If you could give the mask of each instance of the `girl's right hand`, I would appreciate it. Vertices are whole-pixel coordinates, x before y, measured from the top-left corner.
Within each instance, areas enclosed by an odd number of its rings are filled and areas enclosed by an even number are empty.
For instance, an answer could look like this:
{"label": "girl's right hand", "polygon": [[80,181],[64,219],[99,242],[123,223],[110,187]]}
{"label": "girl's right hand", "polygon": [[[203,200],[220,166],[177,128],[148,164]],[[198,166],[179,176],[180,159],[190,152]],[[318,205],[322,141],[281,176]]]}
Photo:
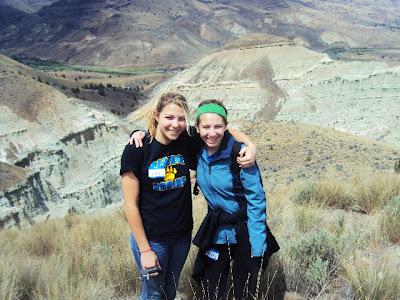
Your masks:
{"label": "girl's right hand", "polygon": [[150,251],[143,253],[141,253],[141,264],[143,269],[146,269],[158,266],[160,266],[159,263],[158,259],[154,251]]}
{"label": "girl's right hand", "polygon": [[145,132],[138,130],[139,131],[135,131],[130,137],[128,141],[130,145],[135,144],[136,148],[144,146],[143,145],[142,140],[143,140],[145,136]]}

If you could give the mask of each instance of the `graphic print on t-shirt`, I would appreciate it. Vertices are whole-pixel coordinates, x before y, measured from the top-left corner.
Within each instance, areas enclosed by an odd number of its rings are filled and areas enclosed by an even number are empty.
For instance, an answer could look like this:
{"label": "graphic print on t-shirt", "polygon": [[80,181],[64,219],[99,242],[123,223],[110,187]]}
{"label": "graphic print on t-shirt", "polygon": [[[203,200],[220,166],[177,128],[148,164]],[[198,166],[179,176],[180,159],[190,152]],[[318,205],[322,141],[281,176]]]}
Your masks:
{"label": "graphic print on t-shirt", "polygon": [[153,179],[163,178],[164,180],[160,182],[153,182],[153,191],[163,191],[175,189],[184,187],[187,180],[186,176],[176,177],[178,172],[177,168],[175,166],[181,165],[185,165],[184,157],[180,154],[163,157],[151,163],[148,169],[148,178]]}

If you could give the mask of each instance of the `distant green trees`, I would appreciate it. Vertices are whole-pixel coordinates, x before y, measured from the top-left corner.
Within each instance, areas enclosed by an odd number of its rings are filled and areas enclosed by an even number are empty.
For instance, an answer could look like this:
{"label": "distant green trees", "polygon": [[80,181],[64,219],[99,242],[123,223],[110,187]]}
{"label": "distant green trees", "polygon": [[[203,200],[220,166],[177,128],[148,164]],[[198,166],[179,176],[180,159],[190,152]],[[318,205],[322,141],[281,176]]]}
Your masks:
{"label": "distant green trees", "polygon": [[[120,92],[124,93],[126,98],[135,100],[135,101],[143,95],[142,91],[144,90],[143,86],[139,84],[137,84],[127,87],[114,86],[110,83],[103,84],[103,83],[86,83],[81,86],[82,89],[86,90],[90,90],[97,91],[100,96],[106,96],[107,92]],[[75,94],[79,94],[79,90],[78,93],[75,88],[70,89]],[[143,81],[144,84],[150,84],[150,82],[148,81]]]}
{"label": "distant green trees", "polygon": [[105,88],[103,84],[101,82],[100,85],[98,87],[98,94],[101,96],[105,96],[106,94],[105,92]]}

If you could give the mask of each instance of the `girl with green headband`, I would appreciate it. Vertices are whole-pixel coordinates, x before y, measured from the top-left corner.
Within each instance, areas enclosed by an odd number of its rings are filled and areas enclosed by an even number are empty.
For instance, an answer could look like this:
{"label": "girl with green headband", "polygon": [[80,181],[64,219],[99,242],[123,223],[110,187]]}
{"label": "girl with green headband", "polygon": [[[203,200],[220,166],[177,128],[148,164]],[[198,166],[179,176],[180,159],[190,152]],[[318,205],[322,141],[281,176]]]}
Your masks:
{"label": "girl with green headband", "polygon": [[256,299],[257,281],[261,273],[263,258],[265,268],[268,261],[267,250],[266,199],[262,184],[261,176],[257,165],[244,169],[234,171],[232,157],[235,148],[241,147],[227,129],[227,111],[221,102],[217,100],[209,100],[201,102],[196,112],[196,127],[202,141],[202,147],[197,160],[197,182],[208,204],[208,212],[193,242],[199,249],[194,268],[193,276],[202,286],[202,290],[206,292],[206,300],[221,299],[225,296],[226,285],[231,263],[233,261],[232,273],[233,283],[233,295],[235,299]]}

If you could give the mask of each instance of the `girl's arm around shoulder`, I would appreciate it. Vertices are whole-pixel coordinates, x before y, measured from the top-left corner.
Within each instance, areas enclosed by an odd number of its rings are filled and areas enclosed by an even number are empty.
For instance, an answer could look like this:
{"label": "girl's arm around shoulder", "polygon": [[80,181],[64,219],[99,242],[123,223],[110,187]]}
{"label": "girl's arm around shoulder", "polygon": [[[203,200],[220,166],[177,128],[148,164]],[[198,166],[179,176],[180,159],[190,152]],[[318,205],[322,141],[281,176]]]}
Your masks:
{"label": "girl's arm around shoulder", "polygon": [[236,140],[240,142],[245,144],[246,147],[242,147],[241,151],[239,152],[239,156],[237,159],[238,164],[243,168],[247,168],[251,167],[255,164],[256,156],[256,146],[251,140],[248,135],[237,129],[229,129],[229,131]]}

